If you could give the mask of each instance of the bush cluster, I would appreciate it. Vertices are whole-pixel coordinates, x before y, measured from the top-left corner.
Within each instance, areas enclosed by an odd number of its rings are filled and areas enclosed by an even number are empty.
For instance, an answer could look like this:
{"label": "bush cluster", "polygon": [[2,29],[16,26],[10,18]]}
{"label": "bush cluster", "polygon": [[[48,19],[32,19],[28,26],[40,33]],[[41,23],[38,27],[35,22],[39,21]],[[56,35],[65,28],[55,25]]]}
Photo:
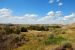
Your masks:
{"label": "bush cluster", "polygon": [[21,32],[28,32],[27,28],[23,27],[21,27]]}
{"label": "bush cluster", "polygon": [[56,44],[60,44],[62,41],[67,40],[62,37],[53,35],[52,33],[45,41],[45,45]]}
{"label": "bush cluster", "polygon": [[20,29],[17,25],[16,28],[12,28],[12,26],[8,25],[6,25],[1,28],[4,30],[0,30],[0,50],[13,50],[11,49],[16,48],[28,42],[29,41],[29,37],[28,39],[24,34],[21,34],[21,31],[24,32],[22,31],[27,32],[27,29],[26,28],[22,28]]}
{"label": "bush cluster", "polygon": [[46,26],[30,26],[29,28],[32,30],[43,31],[49,31],[49,28]]}

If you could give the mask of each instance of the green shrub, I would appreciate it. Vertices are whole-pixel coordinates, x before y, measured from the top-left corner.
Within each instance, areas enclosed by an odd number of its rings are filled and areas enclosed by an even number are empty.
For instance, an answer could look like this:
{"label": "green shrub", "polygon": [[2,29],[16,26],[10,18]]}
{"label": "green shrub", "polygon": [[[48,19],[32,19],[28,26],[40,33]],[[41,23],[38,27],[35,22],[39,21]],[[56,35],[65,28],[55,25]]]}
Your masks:
{"label": "green shrub", "polygon": [[7,34],[11,34],[12,32],[12,28],[11,30],[9,25],[6,25],[4,29],[5,33]]}
{"label": "green shrub", "polygon": [[49,28],[46,26],[42,26],[38,28],[38,31],[49,31]]}
{"label": "green shrub", "polygon": [[46,26],[31,26],[27,28],[30,28],[32,30],[43,31],[49,31],[49,28]]}
{"label": "green shrub", "polygon": [[27,28],[23,27],[21,28],[21,32],[28,32]]}
{"label": "green shrub", "polygon": [[65,43],[63,46],[63,48],[72,48],[72,44],[70,43]]}
{"label": "green shrub", "polygon": [[45,45],[56,44],[58,44],[65,40],[64,38],[59,36],[59,38],[57,35],[57,37],[53,35],[50,35],[50,37],[47,37],[49,38],[45,40]]}
{"label": "green shrub", "polygon": [[61,26],[57,25],[53,25],[48,27],[52,28],[61,28]]}

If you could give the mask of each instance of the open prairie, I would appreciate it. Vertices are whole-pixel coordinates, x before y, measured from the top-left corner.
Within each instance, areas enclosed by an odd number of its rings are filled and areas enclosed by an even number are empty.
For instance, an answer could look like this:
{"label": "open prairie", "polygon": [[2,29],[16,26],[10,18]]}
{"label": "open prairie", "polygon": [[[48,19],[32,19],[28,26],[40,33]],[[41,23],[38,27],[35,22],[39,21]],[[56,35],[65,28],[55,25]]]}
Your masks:
{"label": "open prairie", "polygon": [[68,50],[75,50],[75,25],[74,24],[70,25],[39,25],[41,24],[37,25],[21,25],[17,24],[19,25],[11,24],[1,24],[0,27],[0,50],[65,50],[63,49]]}

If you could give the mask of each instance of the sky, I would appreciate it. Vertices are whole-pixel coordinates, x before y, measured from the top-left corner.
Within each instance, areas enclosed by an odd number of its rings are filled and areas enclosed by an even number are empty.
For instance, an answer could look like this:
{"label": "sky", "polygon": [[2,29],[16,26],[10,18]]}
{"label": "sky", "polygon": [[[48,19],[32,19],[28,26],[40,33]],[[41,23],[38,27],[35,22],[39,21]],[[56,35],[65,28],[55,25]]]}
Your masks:
{"label": "sky", "polygon": [[21,24],[69,24],[75,22],[75,0],[0,0],[0,23],[6,23]]}

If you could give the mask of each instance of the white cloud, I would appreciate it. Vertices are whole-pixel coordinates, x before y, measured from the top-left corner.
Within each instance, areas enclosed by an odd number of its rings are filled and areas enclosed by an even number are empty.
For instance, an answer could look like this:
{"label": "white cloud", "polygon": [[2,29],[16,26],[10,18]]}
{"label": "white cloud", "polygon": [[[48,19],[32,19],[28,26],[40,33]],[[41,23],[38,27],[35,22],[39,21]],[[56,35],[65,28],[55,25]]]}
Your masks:
{"label": "white cloud", "polygon": [[61,0],[56,0],[56,2],[59,2]]}
{"label": "white cloud", "polygon": [[3,16],[9,17],[10,16],[12,11],[10,9],[2,8],[4,9],[0,9],[0,17]]}
{"label": "white cloud", "polygon": [[62,16],[62,12],[60,11],[56,11],[56,16],[61,17]]}
{"label": "white cloud", "polygon": [[70,24],[75,22],[75,13],[72,13],[72,14],[65,16],[64,16],[62,20],[64,24]]}
{"label": "white cloud", "polygon": [[42,17],[37,16],[39,15],[33,14],[26,14],[22,16],[14,16],[12,15],[12,11],[10,9],[2,8],[4,9],[0,9],[0,23],[8,23],[21,24],[65,24],[75,22],[75,13],[73,13],[71,14],[66,16],[62,16],[62,12],[60,11],[55,11],[57,12],[51,11],[46,14],[46,16]]}
{"label": "white cloud", "polygon": [[49,12],[48,12],[46,16],[43,17],[38,20],[38,23],[44,23],[42,24],[46,23],[45,24],[57,23],[57,21],[61,20],[58,18],[60,18],[62,14],[61,15],[61,11],[55,11],[57,12],[51,11]]}
{"label": "white cloud", "polygon": [[64,4],[60,2],[59,4],[58,2],[58,6],[62,6]]}
{"label": "white cloud", "polygon": [[46,14],[51,17],[56,16],[61,16],[62,14],[62,12],[60,11],[55,11],[57,12],[51,11]]}
{"label": "white cloud", "polygon": [[[58,4],[58,6],[62,6],[63,4],[64,3],[60,2],[62,0],[56,0],[56,1]],[[54,3],[55,0],[49,0],[49,3]]]}
{"label": "white cloud", "polygon": [[24,15],[26,18],[35,19],[36,19],[38,15],[34,14],[26,14]]}
{"label": "white cloud", "polygon": [[65,16],[64,15],[64,20],[67,20],[75,18],[75,13],[72,13],[72,14]]}
{"label": "white cloud", "polygon": [[54,3],[54,0],[49,0],[49,3]]}
{"label": "white cloud", "polygon": [[13,23],[18,24],[18,23],[22,24],[26,23],[26,24],[30,23],[28,24],[32,23],[35,23],[35,19],[36,20],[38,15],[34,14],[26,14],[22,16],[14,16],[12,15],[12,11],[10,9],[4,8],[2,9],[0,9],[0,23]]}
{"label": "white cloud", "polygon": [[43,21],[47,21],[54,17],[55,16],[55,12],[51,11],[49,12],[48,12],[46,16],[43,17],[38,20],[39,22]]}
{"label": "white cloud", "polygon": [[47,13],[47,15],[53,17],[55,15],[53,11],[51,11]]}

